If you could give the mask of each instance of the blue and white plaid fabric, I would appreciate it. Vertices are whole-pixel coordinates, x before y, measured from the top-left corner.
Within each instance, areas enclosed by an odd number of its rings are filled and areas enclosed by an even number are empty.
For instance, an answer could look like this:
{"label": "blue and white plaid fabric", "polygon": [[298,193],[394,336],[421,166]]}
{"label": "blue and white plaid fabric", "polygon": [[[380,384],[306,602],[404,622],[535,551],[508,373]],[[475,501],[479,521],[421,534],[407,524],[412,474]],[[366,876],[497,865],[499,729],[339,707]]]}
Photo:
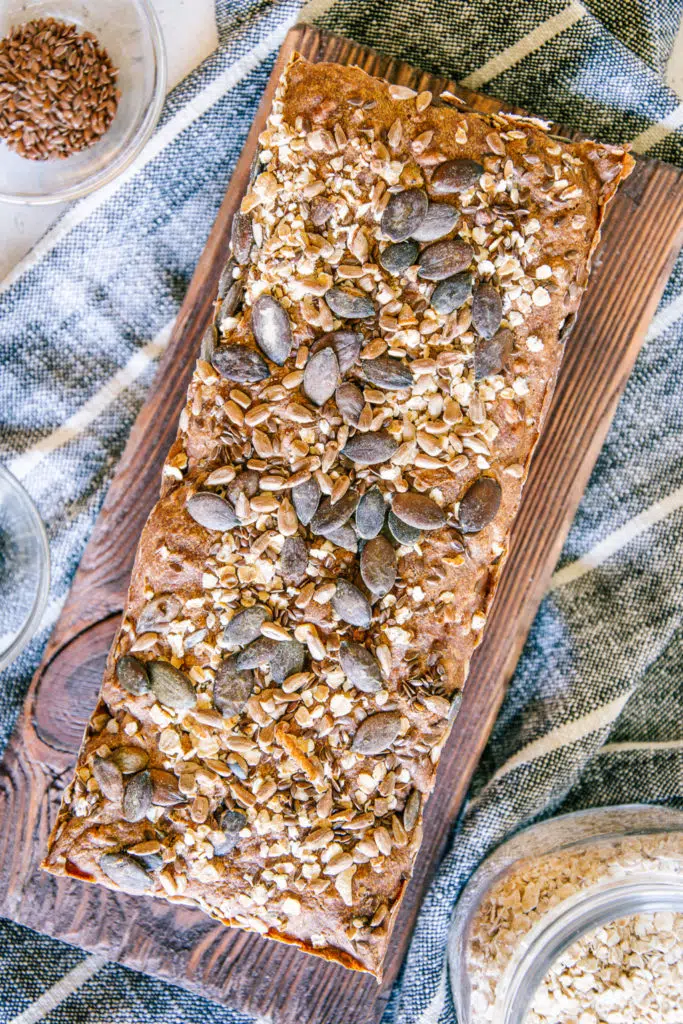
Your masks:
{"label": "blue and white plaid fabric", "polygon": [[[443,961],[448,925],[459,890],[482,857],[515,829],[541,816],[591,806],[636,800],[683,804],[683,417],[679,386],[683,378],[683,260],[679,258],[598,462],[469,795],[466,812],[422,909],[407,961],[387,1010],[386,1021],[404,1024],[455,1022]],[[280,44],[301,11],[297,0],[217,0],[220,48],[170,95],[156,133],[136,165],[111,186],[75,205],[0,287],[0,458],[23,480],[47,524],[53,560],[52,591],[43,629],[23,656],[0,680],[0,750],[13,728],[31,677],[61,605],[231,175]],[[612,143],[632,142],[635,150],[683,165],[683,102],[667,84],[667,65],[683,11],[683,0],[526,0],[311,0],[303,15],[322,26]],[[242,1024],[243,1015],[0,920],[0,1022],[200,1024]]]}

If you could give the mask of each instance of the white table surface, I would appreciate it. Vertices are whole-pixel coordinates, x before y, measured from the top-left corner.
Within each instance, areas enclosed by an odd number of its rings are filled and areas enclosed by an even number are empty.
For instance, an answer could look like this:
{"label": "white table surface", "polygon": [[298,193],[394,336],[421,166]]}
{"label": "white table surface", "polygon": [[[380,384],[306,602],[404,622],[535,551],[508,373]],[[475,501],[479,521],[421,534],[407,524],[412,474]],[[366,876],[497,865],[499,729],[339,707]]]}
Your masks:
{"label": "white table surface", "polygon": [[[168,59],[169,91],[217,47],[214,0],[152,0],[162,25]],[[0,281],[14,267],[66,208],[64,203],[43,207],[33,207],[0,202]]]}

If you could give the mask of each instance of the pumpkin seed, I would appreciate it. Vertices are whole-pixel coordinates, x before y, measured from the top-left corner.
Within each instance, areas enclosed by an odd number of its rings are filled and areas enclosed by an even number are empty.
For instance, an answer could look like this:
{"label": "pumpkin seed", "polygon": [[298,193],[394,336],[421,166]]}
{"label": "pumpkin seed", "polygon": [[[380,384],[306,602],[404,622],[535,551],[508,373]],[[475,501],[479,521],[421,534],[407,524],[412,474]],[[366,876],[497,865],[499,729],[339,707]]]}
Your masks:
{"label": "pumpkin seed", "polygon": [[389,244],[382,252],[379,257],[380,265],[389,273],[393,275],[398,275],[416,263],[419,253],[419,247],[415,241],[410,240]]}
{"label": "pumpkin seed", "polygon": [[256,342],[263,353],[273,362],[280,366],[284,365],[291,352],[292,344],[292,333],[289,318],[286,312],[279,302],[270,295],[261,295],[253,304],[251,316],[251,326]]}
{"label": "pumpkin seed", "polygon": [[325,299],[329,308],[335,316],[341,319],[364,319],[375,315],[376,310],[374,302],[366,295],[348,292],[334,286],[326,292]]}
{"label": "pumpkin seed", "polygon": [[387,523],[390,533],[399,544],[407,546],[414,546],[421,538],[421,531],[418,529],[405,523],[396,516],[392,509],[390,510],[387,519]]}
{"label": "pumpkin seed", "polygon": [[113,761],[97,756],[94,757],[92,768],[92,773],[99,786],[100,790],[107,799],[116,803],[120,803],[123,797],[123,784],[122,773]]}
{"label": "pumpkin seed", "polygon": [[360,571],[363,581],[372,594],[378,597],[383,597],[391,590],[396,581],[397,571],[395,550],[386,537],[380,535],[366,542],[361,554],[360,563]]}
{"label": "pumpkin seed", "polygon": [[392,503],[392,509],[396,517],[404,523],[419,530],[434,530],[443,527],[446,521],[446,515],[438,504],[433,500],[425,495],[414,492],[396,493]]}
{"label": "pumpkin seed", "polygon": [[340,664],[349,681],[360,691],[366,693],[376,693],[382,688],[382,676],[379,664],[369,650],[360,644],[348,641],[342,641],[339,651]]}
{"label": "pumpkin seed", "polygon": [[332,397],[339,382],[340,376],[339,364],[334,350],[329,346],[310,356],[305,367],[303,381],[303,390],[306,396],[317,406],[322,406]]}
{"label": "pumpkin seed", "polygon": [[270,610],[263,605],[257,604],[237,612],[224,629],[223,638],[225,643],[232,646],[243,646],[251,642],[261,635],[261,627],[263,622],[272,618]]}
{"label": "pumpkin seed", "polygon": [[115,671],[119,685],[129,693],[136,696],[148,692],[150,688],[149,678],[145,664],[133,655],[125,655],[118,660]]}
{"label": "pumpkin seed", "polygon": [[460,240],[451,239],[433,243],[425,248],[420,254],[418,276],[423,279],[436,281],[440,281],[450,277],[464,270],[471,264],[473,257],[473,251],[470,245]]}
{"label": "pumpkin seed", "polygon": [[501,372],[512,350],[514,339],[511,331],[504,328],[496,333],[492,338],[488,339],[483,338],[478,340],[475,348],[474,359],[475,380],[480,380]]}
{"label": "pumpkin seed", "polygon": [[494,519],[500,506],[502,495],[501,488],[497,480],[491,477],[481,476],[470,485],[460,502],[459,511],[459,524],[463,533],[472,533],[479,532]]}
{"label": "pumpkin seed", "polygon": [[239,383],[254,383],[266,379],[270,376],[270,371],[266,362],[259,353],[243,344],[221,345],[215,352],[211,360],[212,364],[218,373],[226,379]]}
{"label": "pumpkin seed", "polygon": [[306,573],[308,562],[308,549],[303,539],[299,536],[287,536],[284,542],[280,557],[280,567],[283,577],[287,581],[298,583]]}
{"label": "pumpkin seed", "polygon": [[332,607],[336,613],[343,621],[360,628],[368,628],[371,622],[372,614],[371,607],[367,599],[355,585],[344,579],[338,579],[336,586],[336,591],[331,600]]}
{"label": "pumpkin seed", "polygon": [[146,751],[137,746],[125,745],[117,748],[112,754],[111,760],[123,775],[133,774],[147,768],[149,761],[149,757]]}
{"label": "pumpkin seed", "polygon": [[234,282],[234,272],[236,268],[236,263],[234,259],[230,257],[227,261],[221,273],[218,284],[217,297],[223,301],[228,291]]}
{"label": "pumpkin seed", "polygon": [[398,442],[383,428],[377,431],[369,431],[365,433],[358,433],[349,439],[341,453],[358,465],[366,466],[388,461],[398,449]]}
{"label": "pumpkin seed", "polygon": [[269,666],[272,678],[276,683],[281,684],[290,676],[301,671],[304,667],[305,647],[297,640],[276,642],[276,647],[270,660]]}
{"label": "pumpkin seed", "polygon": [[185,674],[175,667],[163,660],[147,662],[151,688],[160,703],[172,708],[180,710],[193,707],[196,703],[196,694],[191,682]]}
{"label": "pumpkin seed", "polygon": [[377,712],[365,718],[358,727],[354,736],[351,747],[352,751],[365,755],[376,755],[390,748],[392,744],[399,735],[401,724],[401,717],[398,711]]}
{"label": "pumpkin seed", "polygon": [[216,710],[226,719],[240,714],[251,694],[255,683],[253,673],[248,670],[241,672],[236,668],[236,659],[234,655],[222,660],[215,677],[213,693],[213,704]]}
{"label": "pumpkin seed", "polygon": [[386,513],[386,504],[382,493],[377,486],[372,486],[361,498],[355,513],[355,522],[359,536],[364,539],[370,540],[379,534],[383,526]]}
{"label": "pumpkin seed", "polygon": [[232,505],[226,500],[213,492],[205,491],[200,491],[190,497],[186,504],[186,509],[195,522],[207,529],[222,532],[227,531],[238,525],[239,521]]}
{"label": "pumpkin seed", "polygon": [[354,331],[341,329],[323,335],[311,345],[310,352],[313,355],[326,348],[331,347],[337,357],[340,374],[344,375],[357,361],[360,353],[363,340],[362,335]]}
{"label": "pumpkin seed", "polygon": [[372,383],[387,390],[401,390],[412,387],[414,381],[412,372],[408,366],[400,360],[386,356],[380,356],[374,359],[364,359],[360,361],[365,377]]}
{"label": "pumpkin seed", "polygon": [[207,327],[202,337],[200,345],[200,358],[206,362],[213,364],[217,336],[215,324],[211,323]]}
{"label": "pumpkin seed", "polygon": [[234,258],[238,264],[243,265],[248,262],[253,241],[252,219],[247,215],[238,210],[233,217],[231,228],[231,248]]}
{"label": "pumpkin seed", "polygon": [[293,488],[291,493],[294,506],[300,523],[306,526],[310,523],[318,507],[321,496],[320,488],[315,477],[313,477]]}
{"label": "pumpkin seed", "polygon": [[132,893],[141,893],[150,889],[153,884],[153,880],[148,873],[137,860],[127,854],[119,852],[110,852],[102,855],[99,861],[99,865],[104,874],[120,888]]}
{"label": "pumpkin seed", "polygon": [[473,281],[472,274],[466,271],[448,278],[437,284],[432,293],[430,301],[433,308],[443,315],[447,315],[462,307],[472,293]]}
{"label": "pumpkin seed", "polygon": [[158,595],[144,606],[137,620],[137,629],[138,635],[149,631],[158,632],[165,632],[170,624],[178,615],[182,608],[181,602],[175,595],[168,593]]}
{"label": "pumpkin seed", "polygon": [[425,217],[419,226],[413,233],[412,237],[419,242],[426,242],[435,241],[442,238],[454,229],[460,218],[460,212],[451,204],[430,202]]}
{"label": "pumpkin seed", "polygon": [[212,839],[215,852],[218,856],[224,856],[231,852],[238,843],[240,838],[239,832],[247,826],[247,819],[245,815],[237,810],[227,809],[221,815],[219,821],[219,828],[223,835],[220,840]]}
{"label": "pumpkin seed", "polygon": [[344,422],[353,426],[357,426],[362,411],[365,403],[362,393],[356,385],[350,382],[345,382],[336,389],[335,396],[335,401]]}
{"label": "pumpkin seed", "polygon": [[180,792],[177,777],[170,772],[158,769],[151,769],[149,773],[152,785],[152,806],[175,806],[186,802],[185,796]]}
{"label": "pumpkin seed", "polygon": [[502,302],[501,297],[497,289],[488,282],[477,287],[474,291],[472,301],[472,323],[476,330],[484,339],[491,339],[499,329],[502,318]]}
{"label": "pumpkin seed", "polygon": [[450,194],[462,192],[477,186],[485,168],[476,161],[469,159],[454,159],[441,164],[435,169],[430,183],[432,191],[438,194]]}
{"label": "pumpkin seed", "polygon": [[392,194],[382,215],[381,222],[381,231],[393,241],[399,242],[409,238],[422,222],[427,214],[428,204],[428,197],[422,189],[413,188]]}
{"label": "pumpkin seed", "polygon": [[141,821],[146,815],[152,805],[152,783],[149,771],[142,771],[132,776],[125,789],[122,804],[122,812],[125,820],[131,822]]}
{"label": "pumpkin seed", "polygon": [[329,531],[325,535],[325,539],[331,541],[334,545],[352,553],[357,553],[358,547],[358,538],[353,526],[347,522],[341,526]]}
{"label": "pumpkin seed", "polygon": [[407,832],[412,831],[417,822],[421,805],[421,797],[420,793],[417,789],[413,789],[409,795],[404,808],[403,815],[403,826]]}
{"label": "pumpkin seed", "polygon": [[353,514],[359,502],[359,493],[351,487],[335,504],[331,504],[330,498],[326,497],[322,500],[319,507],[310,524],[311,531],[317,534],[326,535],[328,531],[336,529],[348,521]]}

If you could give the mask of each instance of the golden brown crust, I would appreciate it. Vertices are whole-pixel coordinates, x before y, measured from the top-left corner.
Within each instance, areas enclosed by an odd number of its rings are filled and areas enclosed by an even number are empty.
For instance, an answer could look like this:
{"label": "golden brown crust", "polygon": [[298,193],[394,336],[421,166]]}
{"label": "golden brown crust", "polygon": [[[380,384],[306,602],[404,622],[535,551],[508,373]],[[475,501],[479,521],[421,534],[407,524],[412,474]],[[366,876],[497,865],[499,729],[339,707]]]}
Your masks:
{"label": "golden brown crust", "polygon": [[[241,206],[254,239],[235,237],[237,256],[217,304],[218,337],[198,362],[175,443],[165,465],[162,494],[142,533],[122,627],[112,647],[101,694],[50,841],[45,869],[197,905],[217,918],[379,977],[395,914],[420,846],[424,805],[497,584],[530,461],[550,403],[566,334],[583,292],[606,204],[633,164],[624,149],[552,139],[535,120],[482,115],[438,105],[350,68],[292,59],[261,140],[261,168]],[[361,585],[358,555],[299,523],[290,500],[293,484],[312,478],[337,500],[377,485],[389,501],[405,494],[422,496],[441,523],[414,546],[396,545],[397,579],[387,594],[374,600],[369,628],[341,620],[331,601],[340,575]],[[409,188],[456,208],[458,221],[447,234],[467,253],[475,286],[489,285],[501,300],[503,366],[475,381],[473,364],[485,347],[469,297],[450,313],[436,310],[433,284],[412,264],[400,273],[387,270],[386,204]],[[360,421],[344,424],[333,396],[318,409],[307,396],[303,374],[322,334],[340,329],[359,331],[362,360],[388,355],[410,371],[413,382],[396,391],[370,382],[358,357],[342,376],[362,389]],[[239,706],[230,679],[221,699],[216,679],[241,649],[222,633],[237,611],[258,604],[269,610],[263,636],[301,642],[307,661],[278,681],[269,668],[257,669]],[[291,328],[293,347],[282,368],[269,360],[266,379],[240,384],[215,370],[236,343],[257,353],[251,311],[260,295],[271,295]],[[180,695],[172,688],[133,694],[120,685],[116,672],[124,654],[181,668]],[[200,490],[232,500],[236,526],[208,530],[188,514],[188,501]],[[395,452],[381,464],[363,467],[340,453],[348,440],[384,429]],[[469,534],[463,496],[484,477],[501,502],[491,520]],[[340,666],[340,643],[361,643],[376,660],[378,683],[354,685]],[[437,195],[439,168],[451,160],[481,163],[470,188]],[[349,322],[334,314],[331,287],[372,302],[374,317]],[[306,545],[306,568],[286,579],[280,552],[294,536]],[[375,714],[387,734],[377,755],[361,742],[361,723]],[[247,492],[237,493],[235,474],[247,471]]]}

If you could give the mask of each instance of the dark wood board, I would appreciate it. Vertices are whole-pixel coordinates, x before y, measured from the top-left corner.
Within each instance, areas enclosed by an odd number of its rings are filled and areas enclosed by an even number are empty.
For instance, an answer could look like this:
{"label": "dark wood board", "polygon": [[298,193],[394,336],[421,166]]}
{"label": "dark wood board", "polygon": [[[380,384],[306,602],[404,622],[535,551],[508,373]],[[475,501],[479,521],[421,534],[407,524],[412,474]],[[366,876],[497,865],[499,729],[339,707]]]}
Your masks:
{"label": "dark wood board", "polygon": [[483,643],[476,654],[455,729],[443,753],[437,785],[426,814],[425,840],[396,925],[383,984],[254,935],[222,927],[197,911],[149,899],[131,897],[39,872],[38,865],[100,683],[106,655],[122,612],[138,536],[158,493],[162,460],[174,438],[190,375],[227,253],[230,221],[246,188],[249,169],[280,71],[294,48],[310,58],[354,64],[399,83],[438,94],[447,87],[480,111],[500,110],[500,103],[376,54],[352,42],[299,25],[287,37],[224,202],[199,263],[153,387],[135,425],[93,533],[0,768],[0,915],[191,989],[207,997],[286,1024],[363,1023],[378,1020],[404,957],[421,899],[440,858],[583,491],[683,238],[683,173],[656,161],[640,160],[609,213],[590,285],[570,340],[552,409],[534,461],[513,535],[511,551]]}

